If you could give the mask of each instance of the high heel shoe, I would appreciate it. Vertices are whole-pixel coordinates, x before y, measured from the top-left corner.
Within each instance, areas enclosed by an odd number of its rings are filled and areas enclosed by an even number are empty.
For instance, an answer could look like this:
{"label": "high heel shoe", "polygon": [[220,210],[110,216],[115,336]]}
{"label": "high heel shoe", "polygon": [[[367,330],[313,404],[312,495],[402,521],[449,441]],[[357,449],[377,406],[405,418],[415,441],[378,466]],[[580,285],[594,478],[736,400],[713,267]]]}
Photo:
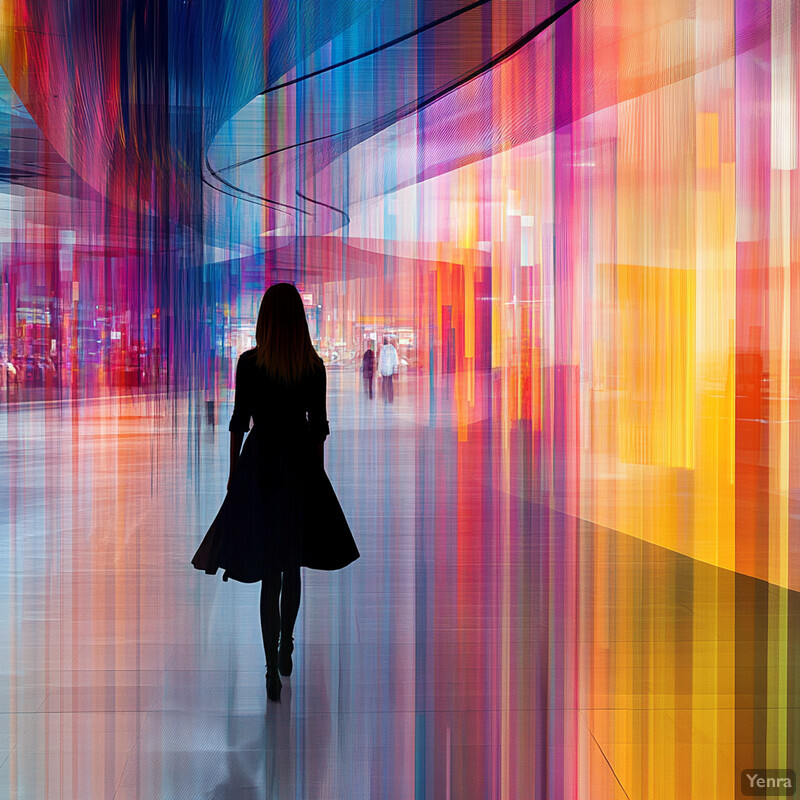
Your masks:
{"label": "high heel shoe", "polygon": [[293,667],[292,659],[293,645],[293,637],[289,636],[287,641],[282,635],[280,645],[278,661],[279,670],[280,674],[287,677],[291,675]]}
{"label": "high heel shoe", "polygon": [[271,701],[280,701],[280,698],[282,686],[277,670],[268,668],[266,674],[266,688],[268,699]]}

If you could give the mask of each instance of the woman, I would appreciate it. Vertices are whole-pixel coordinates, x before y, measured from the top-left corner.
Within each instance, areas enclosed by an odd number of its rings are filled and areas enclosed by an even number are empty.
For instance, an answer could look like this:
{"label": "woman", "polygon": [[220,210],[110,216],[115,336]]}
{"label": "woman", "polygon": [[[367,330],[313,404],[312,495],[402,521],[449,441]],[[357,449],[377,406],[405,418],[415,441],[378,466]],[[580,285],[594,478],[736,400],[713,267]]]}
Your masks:
{"label": "woman", "polygon": [[[230,473],[226,498],[191,563],[198,569],[214,575],[219,567],[225,570],[223,580],[230,578],[243,582],[262,581],[260,609],[263,641],[267,665],[266,682],[269,700],[280,700],[281,684],[279,673],[287,677],[292,672],[293,630],[300,603],[300,566],[331,571],[343,568],[360,556],[337,498],[324,471],[323,444],[329,432],[326,410],[326,377],[324,365],[312,345],[300,295],[292,284],[280,283],[269,288],[262,299],[256,329],[256,348],[242,354],[237,365],[234,409],[229,428],[231,434]],[[243,436],[250,431],[242,449]]]}

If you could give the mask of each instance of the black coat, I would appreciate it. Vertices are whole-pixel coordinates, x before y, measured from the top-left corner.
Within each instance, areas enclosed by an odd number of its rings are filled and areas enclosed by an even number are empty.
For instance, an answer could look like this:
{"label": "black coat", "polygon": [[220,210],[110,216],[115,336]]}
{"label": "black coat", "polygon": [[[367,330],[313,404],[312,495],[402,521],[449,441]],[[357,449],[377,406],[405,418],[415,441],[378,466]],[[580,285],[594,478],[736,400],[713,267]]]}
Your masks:
{"label": "black coat", "polygon": [[214,575],[219,567],[226,571],[223,577],[249,583],[261,580],[267,570],[286,570],[301,566],[324,570],[341,569],[359,558],[359,553],[348,524],[319,457],[319,444],[329,435],[325,401],[326,377],[323,365],[299,383],[290,386],[271,380],[256,363],[255,349],[241,355],[237,366],[234,410],[230,425],[230,431],[248,431],[252,417],[254,424],[246,439],[223,504],[191,563],[198,569]]}
{"label": "black coat", "polygon": [[368,377],[372,377],[374,372],[374,352],[371,348],[365,351],[362,360],[362,370],[364,375]]}

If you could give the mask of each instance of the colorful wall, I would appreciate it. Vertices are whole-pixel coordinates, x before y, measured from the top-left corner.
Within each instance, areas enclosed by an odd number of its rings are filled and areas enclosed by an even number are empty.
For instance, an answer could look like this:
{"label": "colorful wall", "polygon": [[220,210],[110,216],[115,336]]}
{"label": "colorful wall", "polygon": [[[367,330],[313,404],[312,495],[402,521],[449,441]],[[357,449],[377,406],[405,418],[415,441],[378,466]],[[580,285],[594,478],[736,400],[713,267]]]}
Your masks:
{"label": "colorful wall", "polygon": [[[580,519],[707,564],[794,590],[800,588],[800,171],[799,167],[800,11],[794,0],[608,0],[489,2],[262,2],[5,0],[0,8],[1,350],[15,370],[4,373],[4,400],[70,399],[135,390],[152,396],[201,390],[228,396],[232,358],[248,345],[259,293],[272,280],[292,280],[311,296],[325,358],[351,359],[369,333],[404,330],[425,416],[453,413],[457,430],[455,462],[428,464],[428,478],[454,483],[453,526],[464,553],[476,546],[473,519],[499,525],[499,547],[523,548],[516,535],[544,527],[576,560],[563,576],[545,576],[555,587],[569,586],[583,563],[601,594],[617,551],[597,541],[597,562],[580,557]],[[627,696],[624,651],[610,653],[558,683],[569,697]],[[768,695],[785,699],[786,608],[781,605]],[[696,668],[693,698],[724,690],[722,649]],[[597,614],[597,643],[612,622],[584,596],[560,595],[552,600],[566,621],[576,609]],[[694,752],[695,778],[675,777],[680,752],[665,754],[676,787],[702,786],[702,747]],[[716,618],[684,634],[703,642],[723,634]],[[501,509],[479,505],[488,484],[512,499]],[[734,711],[714,705],[708,725],[724,730]],[[481,603],[470,591],[471,560],[457,566],[466,587],[461,602]],[[500,766],[507,778],[523,768],[523,755]],[[647,592],[632,579],[626,590],[630,604]],[[673,689],[687,676],[653,671]],[[639,763],[628,766],[641,786],[651,786]],[[582,664],[578,645],[562,662]],[[666,639],[683,636],[672,617]],[[506,737],[525,721],[506,719]]]}

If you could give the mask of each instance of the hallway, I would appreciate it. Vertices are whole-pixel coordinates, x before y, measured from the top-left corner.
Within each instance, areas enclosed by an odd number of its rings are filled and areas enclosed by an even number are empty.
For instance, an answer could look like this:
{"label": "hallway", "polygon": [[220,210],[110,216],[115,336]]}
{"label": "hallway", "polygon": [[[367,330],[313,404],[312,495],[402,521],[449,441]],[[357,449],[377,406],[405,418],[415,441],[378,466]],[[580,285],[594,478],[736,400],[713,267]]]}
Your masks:
{"label": "hallway", "polygon": [[425,376],[403,374],[392,405],[366,396],[356,372],[330,370],[327,466],[363,556],[342,573],[303,571],[304,591],[296,635],[295,672],[285,681],[281,704],[266,703],[257,608],[258,586],[225,583],[192,570],[188,560],[223,497],[227,460],[229,403],[212,430],[197,397],[22,404],[3,409],[3,470],[10,480],[0,496],[4,524],[2,622],[0,796],[12,798],[398,798],[619,798],[732,797],[742,768],[766,763],[774,730],[793,730],[796,598],[793,593],[701,563],[556,510],[567,501],[541,492],[541,454],[526,452],[531,437],[487,417],[460,429],[446,381],[428,390]]}

